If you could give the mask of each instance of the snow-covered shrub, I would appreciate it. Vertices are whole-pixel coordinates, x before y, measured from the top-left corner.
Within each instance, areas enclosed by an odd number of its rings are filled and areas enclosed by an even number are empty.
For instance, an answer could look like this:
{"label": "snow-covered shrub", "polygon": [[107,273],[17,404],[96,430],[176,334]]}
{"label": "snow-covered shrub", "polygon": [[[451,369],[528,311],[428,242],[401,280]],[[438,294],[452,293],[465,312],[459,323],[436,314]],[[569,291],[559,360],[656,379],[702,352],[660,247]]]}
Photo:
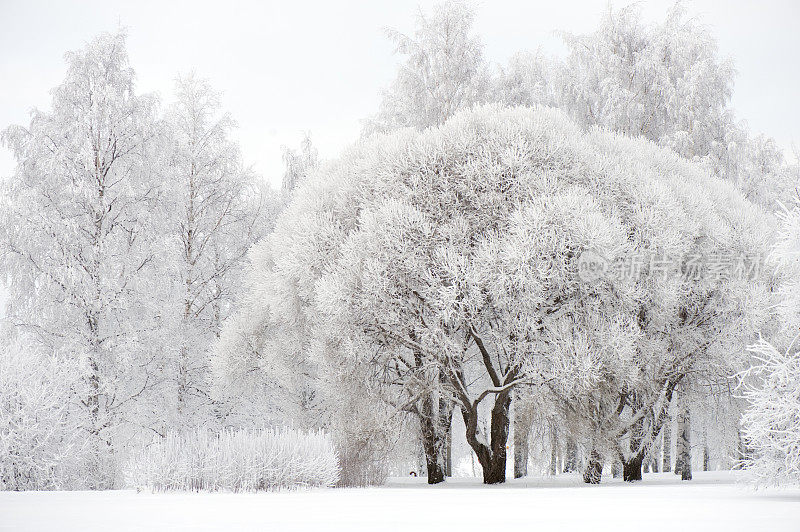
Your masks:
{"label": "snow-covered shrub", "polygon": [[85,456],[85,433],[79,426],[74,412],[70,411],[72,388],[78,384],[71,361],[57,356],[40,353],[16,343],[7,347],[0,346],[0,490],[34,490],[67,489],[80,487],[78,469]]}
{"label": "snow-covered shrub", "polygon": [[364,487],[384,484],[388,475],[389,457],[394,447],[392,439],[399,429],[396,423],[393,423],[391,413],[383,403],[373,398],[360,400],[349,398],[342,409],[333,413],[331,421],[331,429],[341,468],[340,478],[337,485],[341,487]]}
{"label": "snow-covered shrub", "polygon": [[800,352],[791,350],[781,351],[762,339],[750,348],[755,357],[756,362],[753,367],[742,374],[743,395],[750,405],[742,417],[743,430],[749,452],[745,465],[752,472],[756,483],[768,485],[800,485]]}
{"label": "snow-covered shrub", "polygon": [[267,491],[307,487],[327,487],[335,485],[339,477],[339,468],[337,456],[329,436],[322,431],[303,431],[286,428],[271,428],[258,430],[224,430],[218,433],[202,430],[183,433],[171,433],[154,441],[131,458],[126,467],[126,484],[137,489],[145,488],[154,491],[199,490],[244,492],[249,491]]}

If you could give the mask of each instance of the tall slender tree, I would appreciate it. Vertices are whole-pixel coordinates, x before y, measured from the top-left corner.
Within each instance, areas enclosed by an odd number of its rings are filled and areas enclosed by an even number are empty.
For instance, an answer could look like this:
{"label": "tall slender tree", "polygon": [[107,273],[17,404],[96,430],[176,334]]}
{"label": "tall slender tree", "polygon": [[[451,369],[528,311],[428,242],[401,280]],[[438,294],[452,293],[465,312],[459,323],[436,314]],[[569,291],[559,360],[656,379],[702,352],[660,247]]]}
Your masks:
{"label": "tall slender tree", "polygon": [[165,121],[171,142],[166,170],[170,193],[165,199],[170,222],[166,230],[172,247],[167,251],[172,259],[173,305],[178,339],[171,366],[166,370],[175,400],[174,417],[169,421],[173,427],[197,426],[224,415],[224,407],[210,399],[209,358],[211,345],[219,336],[223,320],[228,316],[247,251],[254,242],[267,232],[260,213],[267,208],[252,172],[243,166],[238,146],[229,136],[236,124],[228,114],[222,113],[219,95],[207,82],[192,74],[178,79],[176,85],[176,101],[169,110]]}
{"label": "tall slender tree", "polygon": [[132,412],[138,399],[157,382],[153,371],[157,345],[152,336],[161,314],[150,294],[160,292],[154,249],[163,181],[157,171],[156,98],[135,94],[133,70],[128,65],[124,33],[101,35],[81,50],[67,54],[68,69],[65,81],[53,90],[51,111],[34,111],[29,127],[11,126],[2,136],[17,158],[17,170],[4,185],[4,204],[0,211],[2,262],[11,277],[9,319],[32,334],[44,346],[78,358],[86,387],[75,400],[83,412],[83,424],[92,453],[86,472],[91,488],[112,487],[115,474],[114,459],[121,427],[126,422],[134,423]]}

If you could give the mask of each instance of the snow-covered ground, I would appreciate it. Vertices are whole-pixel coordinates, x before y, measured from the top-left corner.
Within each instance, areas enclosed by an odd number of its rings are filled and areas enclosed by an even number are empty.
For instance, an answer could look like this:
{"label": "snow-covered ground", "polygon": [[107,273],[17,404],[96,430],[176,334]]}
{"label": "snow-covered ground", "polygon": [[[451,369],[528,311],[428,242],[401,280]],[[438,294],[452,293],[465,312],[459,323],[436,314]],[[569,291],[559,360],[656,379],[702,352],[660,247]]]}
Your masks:
{"label": "snow-covered ground", "polygon": [[697,531],[800,531],[800,490],[755,490],[736,484],[733,472],[699,473],[692,482],[681,483],[672,473],[645,475],[645,481],[631,485],[607,478],[601,486],[585,486],[575,476],[512,481],[503,486],[487,487],[472,479],[453,479],[444,485],[429,487],[420,479],[393,479],[386,487],[365,489],[337,489],[258,494],[198,493],[149,494],[130,491],[90,492],[0,492],[0,530],[84,530],[264,530],[275,531],[298,530],[416,530],[502,531],[509,530],[577,530],[597,532],[602,530]]}

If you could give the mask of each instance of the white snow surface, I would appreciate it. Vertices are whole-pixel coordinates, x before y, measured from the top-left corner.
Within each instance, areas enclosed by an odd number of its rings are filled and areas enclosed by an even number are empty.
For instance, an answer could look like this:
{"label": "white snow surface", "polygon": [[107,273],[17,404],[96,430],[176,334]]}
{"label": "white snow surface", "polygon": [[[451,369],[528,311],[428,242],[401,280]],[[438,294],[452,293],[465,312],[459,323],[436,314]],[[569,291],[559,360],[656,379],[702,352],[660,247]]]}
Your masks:
{"label": "white snow surface", "polygon": [[512,480],[501,486],[484,486],[476,479],[452,479],[442,486],[427,486],[423,479],[394,478],[384,487],[361,489],[321,489],[287,492],[235,494],[231,493],[137,493],[133,491],[78,492],[0,492],[0,530],[28,531],[161,530],[346,530],[351,531],[404,530],[424,531],[587,530],[598,532],[607,530],[688,531],[800,531],[800,490],[756,490],[736,482],[735,472],[696,472],[694,481],[682,483],[673,473],[646,474],[643,482],[628,484],[606,477],[600,486],[583,485],[575,474],[553,478]]}

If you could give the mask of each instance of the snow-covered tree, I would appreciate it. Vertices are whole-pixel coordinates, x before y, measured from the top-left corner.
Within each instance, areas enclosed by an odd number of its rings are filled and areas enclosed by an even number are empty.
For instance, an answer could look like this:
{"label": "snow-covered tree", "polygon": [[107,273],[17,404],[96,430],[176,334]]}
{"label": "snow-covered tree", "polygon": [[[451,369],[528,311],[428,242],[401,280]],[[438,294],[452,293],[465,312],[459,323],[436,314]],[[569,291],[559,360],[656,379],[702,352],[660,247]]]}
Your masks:
{"label": "snow-covered tree", "polygon": [[396,52],[408,57],[402,64],[395,80],[383,93],[378,114],[366,122],[365,132],[387,131],[403,127],[411,127],[419,129],[440,125],[457,111],[487,102],[491,88],[489,69],[483,57],[483,46],[479,38],[473,33],[474,13],[469,5],[459,0],[451,0],[435,6],[431,15],[419,13],[414,36],[408,36],[391,29],[387,30],[388,37],[395,43]]}
{"label": "snow-covered tree", "polygon": [[166,230],[172,248],[167,250],[173,285],[170,301],[174,314],[176,330],[171,366],[165,369],[170,385],[167,394],[175,399],[165,406],[175,414],[166,420],[173,431],[182,426],[199,426],[225,414],[224,406],[212,403],[209,388],[209,351],[220,332],[223,320],[229,315],[235,290],[240,283],[240,275],[248,248],[267,231],[259,212],[268,207],[257,186],[254,174],[242,164],[238,146],[230,137],[234,122],[230,116],[222,113],[219,95],[205,81],[190,75],[178,79],[176,89],[177,100],[168,112],[165,120],[170,141],[166,173],[170,192],[165,198],[169,220]]}
{"label": "snow-covered tree", "polygon": [[[332,368],[372,367],[373,377],[382,381],[393,404],[425,416],[426,398],[443,398],[458,405],[467,428],[467,440],[479,459],[487,484],[504,481],[511,392],[520,387],[545,383],[563,396],[605,386],[618,409],[619,386],[652,385],[652,393],[629,396],[631,418],[614,426],[618,437],[652,414],[657,425],[672,375],[671,359],[639,360],[648,319],[642,317],[642,308],[650,309],[670,326],[683,318],[672,282],[657,282],[656,274],[585,279],[579,275],[579,257],[584,250],[598,253],[609,261],[635,259],[645,253],[689,253],[706,238],[722,236],[722,219],[733,219],[750,230],[757,225],[758,214],[730,187],[677,156],[646,141],[631,141],[600,131],[584,132],[558,112],[490,107],[459,114],[441,126],[418,134],[410,130],[366,140],[317,174],[315,181],[299,188],[268,243],[270,260],[261,285],[272,294],[267,323],[294,330],[290,344],[313,350]],[[636,373],[638,366],[663,361],[664,382],[651,383]],[[753,230],[726,236],[733,243],[725,250],[757,249]],[[736,291],[726,289],[715,303],[741,309]],[[598,446],[608,440],[608,433],[596,434]],[[654,357],[658,347],[648,347],[644,356]],[[707,352],[700,350],[695,358],[705,362]],[[680,260],[669,266],[680,272]],[[718,191],[706,195],[703,186]],[[683,360],[686,352],[670,355]]]}
{"label": "snow-covered tree", "polygon": [[767,485],[800,485],[800,353],[793,346],[782,352],[763,339],[751,347],[756,363],[742,375],[744,396],[749,405],[742,419],[744,434],[751,454],[746,459],[746,466],[754,476],[757,482]]}
{"label": "snow-covered tree", "polygon": [[768,341],[761,339],[750,348],[753,354],[752,367],[740,374],[744,398],[749,405],[742,418],[743,435],[748,452],[744,457],[745,466],[753,472],[757,482],[764,484],[800,484],[800,354],[797,347],[798,329],[800,322],[800,301],[797,295],[800,276],[800,207],[796,205],[781,212],[781,229],[771,258],[783,277],[779,290],[782,300],[779,313],[781,320],[779,331]]}
{"label": "snow-covered tree", "polygon": [[283,146],[283,156],[282,156],[285,167],[281,185],[281,191],[286,202],[293,190],[312,172],[319,166],[319,156],[318,151],[312,143],[310,134],[306,132],[303,137],[299,151]]}
{"label": "snow-covered tree", "polygon": [[538,53],[516,54],[502,72],[498,81],[498,97],[507,104],[540,104],[558,106],[583,126],[598,125],[634,137],[641,136],[673,149],[686,158],[704,162],[718,175],[736,184],[748,198],[773,210],[777,207],[774,200],[793,188],[782,168],[783,156],[772,139],[749,133],[746,123],[737,120],[730,105],[734,83],[735,69],[730,59],[720,57],[713,33],[696,17],[689,17],[684,4],[676,3],[668,12],[662,23],[646,24],[642,19],[640,6],[635,4],[619,9],[607,8],[596,31],[581,35],[561,33],[570,53],[562,63]]}
{"label": "snow-covered tree", "polygon": [[718,59],[716,42],[708,29],[695,18],[688,18],[682,5],[677,3],[669,11],[663,24],[646,25],[641,21],[640,7],[635,5],[617,10],[608,8],[597,30],[587,35],[563,35],[571,53],[567,59],[562,99],[574,100],[569,113],[581,123],[588,125],[597,124],[630,136],[643,136],[657,142],[675,144],[680,153],[689,158],[706,155],[717,136],[732,92],[734,69],[730,61]]}
{"label": "snow-covered tree", "polygon": [[0,213],[0,244],[2,263],[11,280],[8,318],[38,340],[44,350],[76,357],[85,380],[85,393],[75,400],[83,407],[85,429],[92,456],[86,472],[91,487],[110,487],[114,478],[115,435],[138,398],[155,384],[151,369],[159,346],[151,338],[162,310],[154,307],[150,294],[158,292],[154,248],[162,179],[155,171],[156,99],[135,94],[133,71],[128,65],[124,33],[102,35],[79,51],[67,54],[68,68],[66,80],[52,91],[52,111],[33,111],[29,127],[13,126],[4,131],[2,138],[17,158],[17,171],[3,185]]}

